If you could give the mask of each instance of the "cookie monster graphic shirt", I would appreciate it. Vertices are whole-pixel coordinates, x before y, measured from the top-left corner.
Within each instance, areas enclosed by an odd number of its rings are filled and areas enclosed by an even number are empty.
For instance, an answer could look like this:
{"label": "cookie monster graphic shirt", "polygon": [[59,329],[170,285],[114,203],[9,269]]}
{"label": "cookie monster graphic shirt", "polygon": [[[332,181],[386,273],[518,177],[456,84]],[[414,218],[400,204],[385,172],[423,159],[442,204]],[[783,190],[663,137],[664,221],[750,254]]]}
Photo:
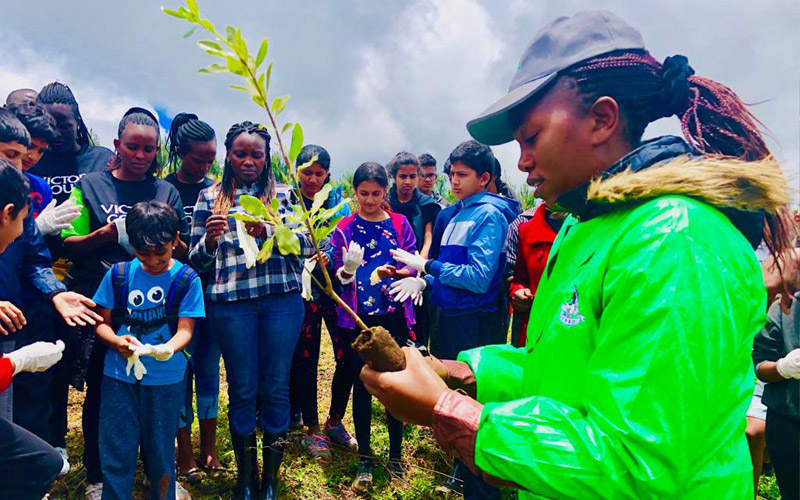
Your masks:
{"label": "cookie monster graphic shirt", "polygon": [[[152,275],[143,269],[139,260],[135,258],[131,263],[129,272],[127,305],[129,317],[140,322],[144,322],[150,326],[131,328],[124,324],[116,332],[118,336],[131,335],[139,339],[141,343],[154,345],[166,343],[172,336],[166,315],[166,297],[170,286],[183,265],[179,261],[174,261],[169,271],[158,275]],[[177,351],[168,361],[159,361],[149,355],[140,358],[147,371],[140,383],[144,385],[169,385],[183,382],[186,365],[186,357]],[[194,277],[180,305],[178,316],[185,318],[201,318],[205,316],[202,288],[200,278]],[[103,374],[112,378],[132,384],[137,383],[133,373],[126,374],[127,359],[118,354],[114,349],[109,349],[106,355]],[[93,298],[98,306],[110,309],[114,307],[114,291],[111,269],[105,275]]]}

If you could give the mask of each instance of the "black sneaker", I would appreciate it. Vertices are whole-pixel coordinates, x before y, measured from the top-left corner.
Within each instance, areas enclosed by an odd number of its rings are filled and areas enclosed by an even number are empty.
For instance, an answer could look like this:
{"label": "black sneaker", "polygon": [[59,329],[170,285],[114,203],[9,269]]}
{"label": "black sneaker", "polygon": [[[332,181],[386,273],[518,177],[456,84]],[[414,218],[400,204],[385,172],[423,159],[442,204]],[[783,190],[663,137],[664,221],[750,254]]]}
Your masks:
{"label": "black sneaker", "polygon": [[353,491],[357,493],[363,493],[371,489],[373,485],[373,480],[374,462],[371,460],[363,460],[359,462],[357,474],[352,484]]}

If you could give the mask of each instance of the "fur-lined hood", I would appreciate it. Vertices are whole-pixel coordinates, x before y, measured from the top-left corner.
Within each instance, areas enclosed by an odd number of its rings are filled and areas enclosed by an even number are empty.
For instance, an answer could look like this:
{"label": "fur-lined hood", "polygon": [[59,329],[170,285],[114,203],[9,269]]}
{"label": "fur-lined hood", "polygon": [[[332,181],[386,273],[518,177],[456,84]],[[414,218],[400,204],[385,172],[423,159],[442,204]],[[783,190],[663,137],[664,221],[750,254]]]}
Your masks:
{"label": "fur-lined hood", "polygon": [[558,206],[584,220],[596,217],[622,206],[666,195],[683,195],[704,201],[720,209],[749,240],[757,245],[761,238],[764,215],[776,213],[790,201],[788,182],[778,162],[772,157],[756,161],[744,161],[728,158],[699,156],[681,139],[671,135],[647,142],[621,159],[594,179],[564,194],[557,199]]}

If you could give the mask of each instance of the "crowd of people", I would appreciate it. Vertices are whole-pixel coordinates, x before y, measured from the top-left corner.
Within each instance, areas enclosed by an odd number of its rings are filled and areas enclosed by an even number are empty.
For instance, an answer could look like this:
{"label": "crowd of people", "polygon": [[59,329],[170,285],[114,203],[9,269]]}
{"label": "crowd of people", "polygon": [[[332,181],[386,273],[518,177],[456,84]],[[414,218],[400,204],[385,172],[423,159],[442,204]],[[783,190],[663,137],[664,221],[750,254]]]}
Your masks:
{"label": "crowd of people", "polygon": [[[403,476],[402,437],[405,424],[429,425],[441,447],[457,458],[439,491],[462,493],[466,499],[500,499],[502,486],[518,488],[522,498],[750,498],[756,490],[766,449],[784,500],[800,498],[800,253],[793,249],[798,231],[787,212],[787,184],[749,111],[729,88],[696,75],[683,55],[659,63],[649,54],[637,30],[610,12],[586,12],[557,19],[537,34],[523,55],[508,95],[467,125],[472,138],[456,146],[441,166],[456,203],[436,192],[438,165],[433,155],[399,152],[385,165],[365,161],[353,172],[353,203],[346,203],[339,188],[327,190],[333,158],[323,146],[308,144],[298,153],[298,186],[278,184],[271,161],[271,137],[266,128],[250,121],[237,122],[225,133],[221,176],[208,177],[218,153],[216,130],[190,112],[174,116],[163,147],[158,117],[145,108],[133,107],[122,116],[112,150],[93,143],[74,94],[63,82],[12,92],[0,113],[0,473],[0,498],[40,500],[71,465],[66,449],[68,388],[85,390],[81,423],[87,500],[130,499],[140,457],[153,499],[190,499],[182,481],[225,470],[216,450],[221,360],[225,367],[237,499],[278,499],[280,470],[290,429],[301,430],[303,451],[325,464],[334,452],[356,452],[359,463],[351,488],[360,494],[370,491],[376,462],[370,439],[373,394],[385,405],[389,442],[388,471]],[[335,229],[322,242],[297,229],[299,248],[287,256],[275,248],[262,263],[248,250],[272,239],[272,225],[238,220],[245,194],[285,212],[295,205],[330,211]],[[368,327],[383,327],[405,351],[406,369],[379,374],[350,347],[360,330],[350,310]],[[489,146],[513,140],[521,146],[519,165],[540,202],[523,211]],[[317,377],[323,321],[331,340],[335,362],[327,418],[319,421]],[[680,117],[685,138],[670,136],[641,140],[646,124],[672,114]],[[320,288],[325,268],[342,303]],[[197,457],[190,432],[197,412],[200,449]],[[353,436],[342,423],[352,395]],[[167,149],[167,166],[158,162],[160,148]]]}

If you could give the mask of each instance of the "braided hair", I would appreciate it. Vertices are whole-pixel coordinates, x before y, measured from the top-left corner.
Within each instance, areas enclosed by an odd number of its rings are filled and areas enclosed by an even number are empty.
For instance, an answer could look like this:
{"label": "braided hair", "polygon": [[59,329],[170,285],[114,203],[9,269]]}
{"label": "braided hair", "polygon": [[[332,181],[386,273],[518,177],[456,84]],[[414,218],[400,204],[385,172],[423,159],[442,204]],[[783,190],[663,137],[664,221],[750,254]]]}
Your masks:
{"label": "braided hair", "polygon": [[73,117],[77,123],[77,134],[76,139],[78,144],[81,148],[91,145],[91,140],[89,132],[82,118],[79,107],[74,95],[68,86],[59,82],[54,82],[44,86],[39,93],[36,101],[44,105],[51,104],[65,104],[70,106],[73,112]]}
{"label": "braided hair", "polygon": [[256,134],[265,141],[265,154],[266,162],[263,172],[255,183],[261,192],[260,197],[267,205],[271,198],[275,197],[276,191],[276,182],[270,159],[270,145],[271,137],[266,128],[262,125],[247,121],[232,125],[225,137],[226,157],[221,181],[217,182],[214,187],[218,192],[213,211],[214,215],[227,215],[234,203],[237,183],[233,169],[228,157],[234,141],[240,134]]}
{"label": "braided hair", "polygon": [[182,158],[190,151],[191,147],[190,141],[199,142],[206,142],[216,139],[215,130],[207,123],[200,120],[196,114],[190,113],[179,113],[173,119],[167,138],[167,161],[170,167],[173,172],[178,170],[180,166]]}
{"label": "braided hair", "polygon": [[[160,128],[157,119],[154,114],[144,108],[138,107],[131,107],[123,116],[118,125],[118,139],[121,139],[125,129],[129,124],[142,125],[154,128],[157,136],[157,144],[160,144]],[[147,176],[153,176],[157,177],[161,175],[162,166],[159,161],[158,155],[156,155],[153,160],[150,167],[147,172]],[[118,152],[110,160],[108,166],[108,170],[115,170],[121,166],[121,159]]]}
{"label": "braided hair", "polygon": [[[564,70],[562,76],[572,77],[577,83],[578,93],[586,111],[599,97],[608,96],[616,101],[626,124],[625,137],[633,147],[638,147],[647,124],[664,117],[678,116],[685,139],[694,149],[703,155],[736,158],[747,161],[761,160],[771,154],[761,131],[762,124],[747,108],[745,104],[732,89],[715,81],[695,75],[685,56],[679,55],[668,57],[661,64],[645,50],[621,50],[607,53],[578,63]],[[771,251],[776,254],[791,246],[790,238],[792,223],[783,213],[765,213],[765,238]]]}

